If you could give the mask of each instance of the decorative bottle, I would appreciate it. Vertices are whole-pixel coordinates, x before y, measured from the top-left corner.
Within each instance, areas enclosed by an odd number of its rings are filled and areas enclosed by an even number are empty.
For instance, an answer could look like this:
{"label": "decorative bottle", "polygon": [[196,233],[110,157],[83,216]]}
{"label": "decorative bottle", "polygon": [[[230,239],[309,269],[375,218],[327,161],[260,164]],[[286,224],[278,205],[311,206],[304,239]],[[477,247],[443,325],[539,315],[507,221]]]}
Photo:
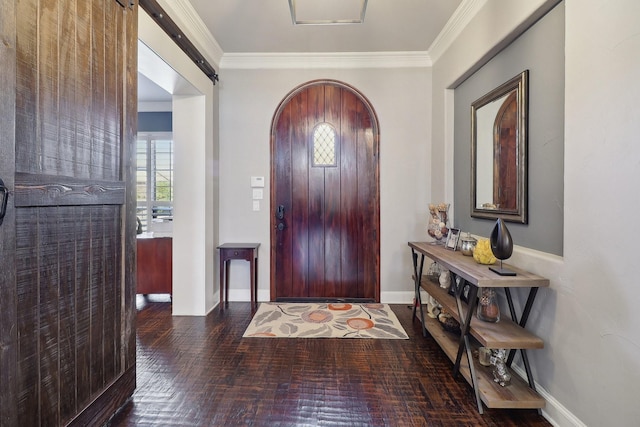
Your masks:
{"label": "decorative bottle", "polygon": [[490,357],[490,361],[494,368],[492,372],[494,377],[494,381],[503,387],[510,385],[511,381],[511,376],[508,370],[506,365],[507,357],[507,351],[504,349],[496,349],[492,351],[492,356]]}
{"label": "decorative bottle", "polygon": [[441,203],[437,204],[429,204],[430,217],[427,229],[428,235],[435,239],[435,244],[443,244],[447,237],[449,229],[448,226],[448,210],[450,205],[446,203]]}
{"label": "decorative bottle", "polygon": [[496,293],[493,288],[480,288],[480,294],[477,307],[477,316],[480,320],[494,323],[500,321],[500,312]]}

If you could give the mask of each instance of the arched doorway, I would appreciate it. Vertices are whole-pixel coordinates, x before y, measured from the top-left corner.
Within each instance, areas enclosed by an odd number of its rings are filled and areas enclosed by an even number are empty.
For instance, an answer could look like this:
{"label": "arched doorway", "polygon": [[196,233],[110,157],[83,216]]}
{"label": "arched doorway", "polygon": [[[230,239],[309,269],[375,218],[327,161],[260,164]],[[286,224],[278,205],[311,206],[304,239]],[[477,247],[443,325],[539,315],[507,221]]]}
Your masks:
{"label": "arched doorway", "polygon": [[271,299],[277,301],[300,299],[360,300],[380,301],[379,129],[376,114],[368,100],[351,86],[335,80],[316,80],[301,85],[288,94],[279,105],[274,115],[271,131]]}

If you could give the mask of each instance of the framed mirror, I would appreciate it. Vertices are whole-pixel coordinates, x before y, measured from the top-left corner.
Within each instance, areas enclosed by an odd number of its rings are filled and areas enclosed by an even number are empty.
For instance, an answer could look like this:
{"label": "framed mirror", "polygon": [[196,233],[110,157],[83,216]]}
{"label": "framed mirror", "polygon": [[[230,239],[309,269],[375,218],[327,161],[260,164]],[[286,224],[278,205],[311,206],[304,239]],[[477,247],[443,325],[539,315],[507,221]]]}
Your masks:
{"label": "framed mirror", "polygon": [[521,73],[472,103],[471,108],[471,217],[494,219],[500,217],[505,221],[527,224],[527,126],[528,104],[528,69]]}

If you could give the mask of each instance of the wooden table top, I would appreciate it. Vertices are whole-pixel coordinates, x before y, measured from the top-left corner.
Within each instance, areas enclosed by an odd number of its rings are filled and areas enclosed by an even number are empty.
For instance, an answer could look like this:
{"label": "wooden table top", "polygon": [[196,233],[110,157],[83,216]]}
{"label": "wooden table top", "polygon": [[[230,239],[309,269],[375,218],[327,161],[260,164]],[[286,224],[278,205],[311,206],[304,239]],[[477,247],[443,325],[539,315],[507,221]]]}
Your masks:
{"label": "wooden table top", "polygon": [[217,249],[257,249],[260,245],[260,243],[225,243],[217,247]]}
{"label": "wooden table top", "polygon": [[[459,251],[455,251],[448,249],[443,245],[439,245],[428,242],[409,242],[408,244],[411,248],[433,260],[443,267],[453,272],[470,283],[480,287],[549,287],[549,280],[511,265],[503,263],[503,267],[515,272],[516,276],[501,276],[489,269],[489,265],[478,264],[471,256],[465,256]],[[499,260],[498,262],[492,266],[499,266]]]}

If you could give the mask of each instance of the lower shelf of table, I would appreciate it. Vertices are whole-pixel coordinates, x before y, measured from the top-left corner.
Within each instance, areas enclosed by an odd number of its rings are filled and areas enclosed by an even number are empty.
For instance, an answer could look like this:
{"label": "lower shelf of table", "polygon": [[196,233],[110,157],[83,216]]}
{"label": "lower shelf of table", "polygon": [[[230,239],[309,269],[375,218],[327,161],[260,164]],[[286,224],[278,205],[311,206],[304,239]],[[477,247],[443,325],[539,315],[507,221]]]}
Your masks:
{"label": "lower shelf of table", "polygon": [[[522,379],[511,370],[512,377],[510,385],[503,387],[493,381],[492,367],[486,367],[474,362],[479,392],[482,402],[489,408],[535,409],[544,408],[545,400]],[[425,325],[430,334],[438,343],[450,360],[454,363],[457,353],[459,336],[445,331],[437,320],[429,317],[425,313]],[[462,358],[460,372],[467,382],[472,385],[471,373],[465,352]]]}

